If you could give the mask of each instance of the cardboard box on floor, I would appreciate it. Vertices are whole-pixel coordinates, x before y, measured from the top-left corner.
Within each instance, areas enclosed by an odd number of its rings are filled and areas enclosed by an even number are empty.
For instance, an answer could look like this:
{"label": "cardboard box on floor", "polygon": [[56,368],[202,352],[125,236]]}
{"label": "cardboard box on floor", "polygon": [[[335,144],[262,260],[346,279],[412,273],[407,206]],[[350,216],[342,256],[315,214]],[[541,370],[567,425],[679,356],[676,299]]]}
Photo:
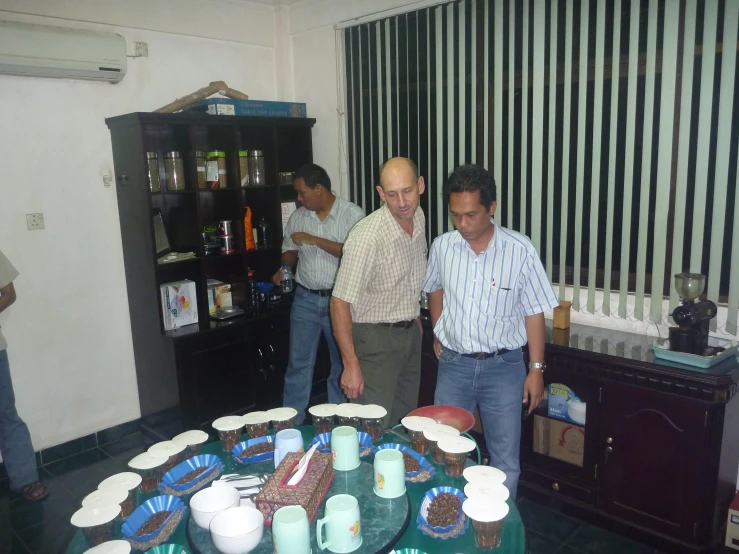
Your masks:
{"label": "cardboard box on floor", "polygon": [[581,467],[583,466],[584,455],[585,431],[584,427],[565,422],[549,419],[549,456]]}
{"label": "cardboard box on floor", "polygon": [[550,429],[550,419],[539,415],[534,415],[533,432],[533,451],[540,454],[547,455],[549,454]]}

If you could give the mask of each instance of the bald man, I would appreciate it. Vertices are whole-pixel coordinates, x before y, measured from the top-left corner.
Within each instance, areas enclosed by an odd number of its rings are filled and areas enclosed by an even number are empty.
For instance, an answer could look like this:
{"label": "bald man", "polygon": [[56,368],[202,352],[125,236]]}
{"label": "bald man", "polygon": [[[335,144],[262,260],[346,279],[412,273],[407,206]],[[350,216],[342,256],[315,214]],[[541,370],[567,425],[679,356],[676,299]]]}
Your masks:
{"label": "bald man", "polygon": [[405,158],[393,158],[383,165],[377,190],[384,205],[361,221],[353,228],[343,247],[343,256],[334,287],[331,303],[331,313],[334,333],[342,355],[344,370],[341,380],[342,389],[350,400],[362,404],[379,404],[387,409],[385,426],[395,424],[409,411],[416,408],[419,393],[422,333],[420,319],[419,299],[427,254],[424,213],[418,206],[425,186],[414,162]]}

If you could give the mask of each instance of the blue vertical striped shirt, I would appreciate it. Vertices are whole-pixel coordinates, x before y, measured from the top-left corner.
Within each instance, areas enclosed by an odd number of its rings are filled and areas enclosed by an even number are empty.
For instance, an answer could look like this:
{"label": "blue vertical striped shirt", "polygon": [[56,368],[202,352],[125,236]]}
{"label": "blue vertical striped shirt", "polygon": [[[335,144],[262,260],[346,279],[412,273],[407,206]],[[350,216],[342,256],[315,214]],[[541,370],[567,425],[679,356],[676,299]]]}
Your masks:
{"label": "blue vertical striped shirt", "polygon": [[534,246],[526,236],[496,225],[493,236],[485,251],[476,254],[458,231],[448,232],[436,238],[432,246],[423,287],[426,293],[443,289],[443,310],[434,330],[437,339],[447,348],[460,353],[494,352],[500,349],[516,349],[527,344],[525,317],[541,313],[557,306],[559,302]]}

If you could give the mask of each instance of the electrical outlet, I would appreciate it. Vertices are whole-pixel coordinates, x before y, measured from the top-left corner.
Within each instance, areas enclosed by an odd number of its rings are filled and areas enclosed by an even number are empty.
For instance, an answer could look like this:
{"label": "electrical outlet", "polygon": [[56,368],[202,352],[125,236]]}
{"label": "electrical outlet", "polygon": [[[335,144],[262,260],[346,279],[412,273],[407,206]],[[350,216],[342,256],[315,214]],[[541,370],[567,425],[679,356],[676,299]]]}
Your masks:
{"label": "electrical outlet", "polygon": [[26,214],[27,222],[27,226],[28,230],[40,230],[45,228],[44,222],[44,218],[43,213],[34,213],[30,214]]}
{"label": "electrical outlet", "polygon": [[103,185],[106,187],[110,187],[112,183],[112,179],[111,175],[107,174],[103,174],[105,175],[102,175]]}
{"label": "electrical outlet", "polygon": [[144,42],[134,41],[135,57],[148,57],[148,43]]}

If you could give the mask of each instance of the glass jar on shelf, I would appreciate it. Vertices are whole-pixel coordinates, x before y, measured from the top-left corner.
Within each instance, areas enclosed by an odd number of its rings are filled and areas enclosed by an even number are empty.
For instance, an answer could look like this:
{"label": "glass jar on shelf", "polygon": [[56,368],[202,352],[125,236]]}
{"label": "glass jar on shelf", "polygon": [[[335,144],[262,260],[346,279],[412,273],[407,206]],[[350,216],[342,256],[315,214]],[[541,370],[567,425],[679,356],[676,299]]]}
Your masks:
{"label": "glass jar on shelf", "polygon": [[166,187],[168,191],[181,191],[185,189],[184,167],[180,152],[173,151],[165,153],[165,177]]}
{"label": "glass jar on shelf", "polygon": [[150,191],[153,193],[157,193],[161,191],[160,181],[159,177],[158,156],[157,152],[146,152],[147,160],[147,175]]}
{"label": "glass jar on shelf", "polygon": [[241,150],[239,153],[239,167],[240,179],[241,187],[245,187],[249,186],[249,152],[245,150]]}
{"label": "glass jar on shelf", "polygon": [[249,186],[264,186],[268,184],[266,176],[264,155],[262,150],[251,150],[249,153],[248,165],[249,173]]}
{"label": "glass jar on shelf", "polygon": [[226,188],[227,184],[226,155],[225,151],[212,151],[207,153],[206,174],[207,188],[211,189]]}
{"label": "glass jar on shelf", "polygon": [[195,160],[197,179],[197,189],[207,189],[206,172],[206,153],[203,151],[195,151],[194,156],[195,156]]}

